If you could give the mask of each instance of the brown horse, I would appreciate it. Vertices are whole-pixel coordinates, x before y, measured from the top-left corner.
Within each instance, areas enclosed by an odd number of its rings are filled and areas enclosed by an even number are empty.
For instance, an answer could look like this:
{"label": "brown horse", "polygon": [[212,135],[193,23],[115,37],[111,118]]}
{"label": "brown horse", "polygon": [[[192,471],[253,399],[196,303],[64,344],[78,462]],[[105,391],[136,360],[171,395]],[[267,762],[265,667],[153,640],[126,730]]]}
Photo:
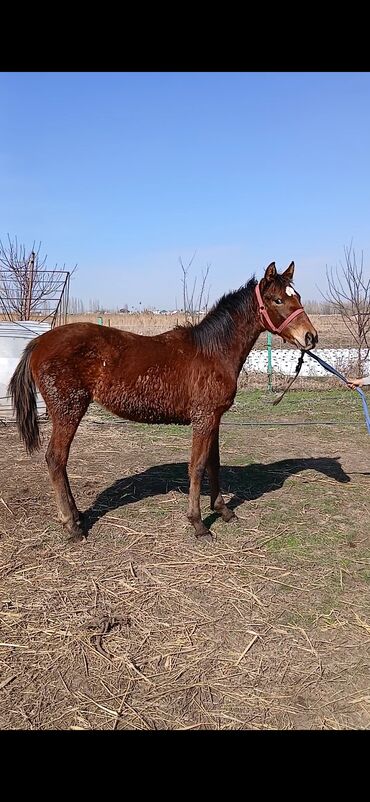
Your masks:
{"label": "brown horse", "polygon": [[196,326],[181,326],[157,336],[145,336],[89,323],[72,323],[51,330],[32,340],[25,349],[9,385],[19,432],[30,454],[40,447],[36,402],[36,386],[44,398],[53,428],[46,454],[46,459],[57,502],[59,517],[68,533],[79,538],[83,535],[83,519],[76,506],[70,487],[66,469],[71,444],[79,424],[91,402],[95,401],[120,417],[140,422],[192,424],[193,432],[189,472],[190,482],[188,516],[197,536],[210,533],[200,518],[200,491],[203,474],[207,468],[211,492],[211,508],[221,515],[224,521],[230,521],[235,515],[226,505],[219,487],[219,426],[222,415],[231,407],[236,393],[238,376],[246,358],[261,332],[266,329],[281,334],[284,330],[284,338],[301,349],[310,349],[317,344],[317,333],[301,306],[300,297],[291,286],[294,270],[293,261],[283,274],[277,274],[275,263],[269,264],[259,285],[254,277],[243,287],[224,296]]}

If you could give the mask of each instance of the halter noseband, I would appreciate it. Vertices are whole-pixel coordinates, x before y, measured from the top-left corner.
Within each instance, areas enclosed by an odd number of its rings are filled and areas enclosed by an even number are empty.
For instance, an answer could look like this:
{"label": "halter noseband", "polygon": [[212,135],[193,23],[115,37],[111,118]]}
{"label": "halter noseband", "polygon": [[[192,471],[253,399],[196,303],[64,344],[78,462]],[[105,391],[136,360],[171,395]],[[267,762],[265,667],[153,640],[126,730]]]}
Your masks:
{"label": "halter noseband", "polygon": [[264,305],[258,283],[255,288],[256,295],[260,314],[263,325],[272,333],[281,334],[284,329],[291,323],[291,321],[304,312],[304,308],[300,307],[290,314],[282,323],[279,327],[275,327]]}

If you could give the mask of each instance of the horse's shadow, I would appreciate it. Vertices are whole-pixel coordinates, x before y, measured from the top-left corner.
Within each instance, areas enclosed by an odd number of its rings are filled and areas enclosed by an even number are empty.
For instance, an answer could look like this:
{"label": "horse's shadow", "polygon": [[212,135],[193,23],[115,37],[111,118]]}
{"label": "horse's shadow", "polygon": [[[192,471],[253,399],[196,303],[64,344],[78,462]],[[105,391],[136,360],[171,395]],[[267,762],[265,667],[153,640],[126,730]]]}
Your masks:
{"label": "horse's shadow", "polygon": [[[234,494],[227,506],[231,509],[235,509],[244,502],[257,499],[267,493],[281,488],[288,477],[303,470],[312,469],[342,483],[350,482],[350,478],[342,468],[338,458],[326,457],[312,458],[303,459],[287,459],[265,464],[257,463],[241,466],[223,466],[220,470],[220,482],[223,493]],[[84,514],[84,522],[87,532],[101,518],[110,511],[120,508],[137,501],[153,496],[165,494],[172,489],[188,493],[188,463],[169,463],[153,466],[142,472],[118,480],[101,492]],[[206,476],[202,486],[202,495],[209,495],[209,486]],[[218,516],[213,512],[204,521],[209,527]]]}

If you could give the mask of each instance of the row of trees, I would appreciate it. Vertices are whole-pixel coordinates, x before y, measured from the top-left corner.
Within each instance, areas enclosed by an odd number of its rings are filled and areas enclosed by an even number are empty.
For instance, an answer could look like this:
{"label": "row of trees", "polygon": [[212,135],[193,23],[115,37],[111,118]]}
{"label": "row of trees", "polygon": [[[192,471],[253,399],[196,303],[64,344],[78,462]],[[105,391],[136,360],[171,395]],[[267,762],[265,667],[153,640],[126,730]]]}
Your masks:
{"label": "row of trees", "polygon": [[331,315],[335,314],[335,310],[333,304],[330,303],[323,300],[322,301],[309,299],[304,301],[304,305],[305,309],[308,314],[323,315]]}
{"label": "row of trees", "polygon": [[[59,271],[56,265],[53,270],[46,269],[47,256],[41,256],[41,243],[35,249],[35,242],[29,251],[17,239],[11,240],[8,234],[7,242],[0,241],[0,312],[15,320],[28,320],[32,315],[51,314],[58,302],[62,292],[66,274],[65,267]],[[352,244],[344,249],[344,261],[339,268],[326,268],[326,291],[320,291],[323,300],[306,302],[305,307],[308,313],[334,313],[339,315],[355,343],[358,353],[358,373],[362,375],[362,367],[369,354],[370,348],[370,276],[365,274],[363,251],[358,259]],[[209,264],[190,283],[190,273],[196,253],[185,267],[181,257],[179,261],[182,274],[183,308],[187,322],[195,324],[208,309],[210,286],[208,282],[210,268]],[[69,313],[85,313],[84,303],[79,299],[71,297],[68,308]],[[102,308],[98,299],[90,299],[87,311],[98,312]],[[127,308],[127,303],[122,311]]]}
{"label": "row of trees", "polygon": [[96,314],[102,311],[104,311],[99,299],[91,299],[86,303],[81,299],[70,295],[68,306],[68,313],[73,315],[76,314],[83,314],[87,313]]}
{"label": "row of trees", "polygon": [[[101,303],[99,299],[90,299],[86,303],[80,298],[72,296],[69,299],[68,309],[70,315],[82,314],[115,313],[124,312],[128,313],[130,311],[127,303],[120,307],[106,307]],[[186,320],[193,323],[198,322],[201,316],[207,312],[209,291],[207,289],[207,297],[203,298],[203,304],[201,299],[195,295],[194,279],[192,290],[186,289],[186,299],[183,299]],[[333,304],[325,301],[311,300],[307,300],[303,303],[308,314],[313,314],[330,315],[335,314],[335,308]],[[141,310],[145,312],[152,312],[154,307],[149,307]],[[175,307],[177,311],[184,312],[184,307],[178,308],[176,303]],[[202,281],[205,275],[202,274]]]}

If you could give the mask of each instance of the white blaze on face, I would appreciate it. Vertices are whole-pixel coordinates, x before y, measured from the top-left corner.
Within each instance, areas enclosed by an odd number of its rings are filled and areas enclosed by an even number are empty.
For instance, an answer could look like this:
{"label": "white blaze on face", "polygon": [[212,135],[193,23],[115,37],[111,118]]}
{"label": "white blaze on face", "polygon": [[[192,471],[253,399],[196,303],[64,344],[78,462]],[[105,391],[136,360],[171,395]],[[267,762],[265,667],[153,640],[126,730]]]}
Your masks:
{"label": "white blaze on face", "polygon": [[290,285],[286,287],[286,294],[289,296],[294,296],[296,294],[293,288]]}

